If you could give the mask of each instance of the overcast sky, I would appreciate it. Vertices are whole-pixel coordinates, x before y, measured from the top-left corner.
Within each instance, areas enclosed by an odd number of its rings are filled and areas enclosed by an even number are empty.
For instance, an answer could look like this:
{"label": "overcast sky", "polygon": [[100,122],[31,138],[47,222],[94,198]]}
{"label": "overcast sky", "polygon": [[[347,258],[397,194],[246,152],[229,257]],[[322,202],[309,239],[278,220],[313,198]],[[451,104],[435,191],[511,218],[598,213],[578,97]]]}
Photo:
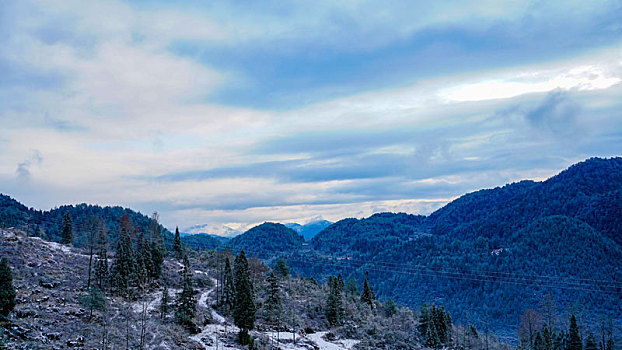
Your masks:
{"label": "overcast sky", "polygon": [[400,211],[426,214],[463,193],[525,179],[543,179],[584,158],[617,156],[622,151],[622,6],[619,1],[396,1],[158,1],[8,1],[0,1],[0,191],[30,206],[42,209],[79,202],[128,206],[147,214],[157,210],[165,226],[185,228],[196,224],[227,225],[237,229],[264,221],[305,222],[319,217],[330,220],[367,216],[378,211]]}

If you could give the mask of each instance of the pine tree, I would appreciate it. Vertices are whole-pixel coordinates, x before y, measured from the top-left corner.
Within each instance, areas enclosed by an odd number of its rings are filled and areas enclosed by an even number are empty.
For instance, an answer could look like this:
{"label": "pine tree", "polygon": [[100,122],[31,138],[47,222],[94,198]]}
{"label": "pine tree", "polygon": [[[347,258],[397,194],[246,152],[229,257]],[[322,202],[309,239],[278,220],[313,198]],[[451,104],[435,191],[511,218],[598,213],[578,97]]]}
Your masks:
{"label": "pine tree", "polygon": [[165,318],[168,312],[169,307],[170,299],[168,288],[168,286],[165,282],[164,284],[161,301],[160,304],[160,318],[163,319]]}
{"label": "pine tree", "polygon": [[395,303],[392,298],[390,298],[385,302],[384,307],[384,311],[385,315],[389,318],[392,318],[397,312],[397,307]]}
{"label": "pine tree", "polygon": [[0,314],[7,317],[14,308],[16,304],[15,298],[16,296],[16,292],[12,283],[13,279],[12,272],[10,267],[6,258],[2,258],[0,261]]}
{"label": "pine tree", "polygon": [[287,263],[284,259],[279,259],[275,264],[273,269],[276,276],[282,279],[287,277],[290,275],[290,271],[289,267]]}
{"label": "pine tree", "polygon": [[360,300],[365,303],[369,305],[372,310],[374,309],[374,305],[375,295],[368,281],[368,273],[366,270],[362,294]]}
{"label": "pine tree", "polygon": [[132,280],[135,275],[136,270],[135,266],[134,253],[132,249],[132,241],[130,236],[133,232],[134,228],[128,215],[124,213],[120,220],[121,228],[119,235],[119,239],[112,267],[111,279],[117,294],[126,298],[129,298],[130,294],[130,288]]}
{"label": "pine tree", "polygon": [[580,336],[580,332],[578,327],[575,315],[573,314],[570,319],[570,323],[568,337],[568,345],[566,350],[582,350],[582,341]]}
{"label": "pine tree", "polygon": [[240,329],[239,340],[242,345],[246,345],[250,340],[248,332],[254,328],[256,308],[253,299],[253,286],[250,277],[250,273],[247,259],[243,249],[236,258],[234,262],[235,294],[235,304],[233,312],[234,322]]}
{"label": "pine tree", "polygon": [[153,262],[151,254],[151,250],[148,242],[145,242],[144,234],[141,232],[139,235],[137,243],[136,256],[137,278],[140,285],[143,285],[149,282],[150,278],[153,274]]}
{"label": "pine tree", "polygon": [[189,327],[193,325],[192,319],[194,318],[196,311],[196,305],[195,292],[192,283],[190,265],[188,258],[185,254],[183,257],[184,267],[182,271],[182,290],[178,295],[178,296],[175,314],[176,320],[179,324]]}
{"label": "pine tree", "polygon": [[223,280],[223,304],[225,313],[229,314],[233,308],[235,301],[235,284],[234,277],[230,262],[228,256],[225,256],[225,264]]}
{"label": "pine tree", "polygon": [[359,286],[357,280],[352,276],[350,276],[347,280],[346,282],[345,289],[347,295],[350,296],[355,297],[353,296],[358,296],[360,292],[359,290]]}
{"label": "pine tree", "polygon": [[599,350],[596,339],[593,333],[591,332],[590,332],[587,338],[585,345],[585,350]]}
{"label": "pine tree", "polygon": [[71,216],[69,211],[67,210],[64,214],[63,218],[61,234],[61,243],[64,244],[71,244],[73,239],[73,225]]}
{"label": "pine tree", "polygon": [[282,305],[280,291],[277,278],[274,273],[270,273],[267,279],[268,284],[267,297],[264,306],[266,317],[269,323],[279,328],[281,319],[282,311]]}
{"label": "pine tree", "polygon": [[177,259],[182,259],[183,253],[183,248],[181,244],[181,240],[179,230],[177,226],[175,232],[173,250]]}
{"label": "pine tree", "polygon": [[425,338],[428,333],[428,328],[430,325],[432,321],[432,312],[430,306],[426,304],[422,304],[419,318],[418,331],[420,336],[425,339]]}
{"label": "pine tree", "polygon": [[542,332],[536,331],[536,334],[534,340],[534,350],[545,350],[545,348],[546,348],[544,339],[541,333]]}
{"label": "pine tree", "polygon": [[149,245],[151,251],[152,265],[151,263],[152,268],[150,277],[154,280],[160,278],[162,271],[162,265],[164,261],[166,250],[161,232],[161,227],[158,222],[158,213],[154,212],[152,216],[151,227],[151,235]]}
{"label": "pine tree", "polygon": [[106,231],[102,228],[99,233],[97,244],[97,254],[94,268],[94,272],[96,281],[98,287],[103,290],[105,286],[105,282],[107,278],[108,274],[107,244],[106,241]]}
{"label": "pine tree", "polygon": [[340,290],[338,280],[333,276],[329,276],[327,284],[329,289],[326,305],[325,314],[330,325],[333,326],[337,325],[341,323],[342,310],[343,308],[341,298]]}

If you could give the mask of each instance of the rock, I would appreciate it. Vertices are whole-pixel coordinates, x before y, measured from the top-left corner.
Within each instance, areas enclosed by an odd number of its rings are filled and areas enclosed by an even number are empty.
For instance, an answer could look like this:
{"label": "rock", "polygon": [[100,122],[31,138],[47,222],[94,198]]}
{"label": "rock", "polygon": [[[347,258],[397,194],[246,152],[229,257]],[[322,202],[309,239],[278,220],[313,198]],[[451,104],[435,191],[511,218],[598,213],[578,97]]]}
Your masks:
{"label": "rock", "polygon": [[48,338],[50,340],[60,340],[61,338],[61,334],[58,332],[49,332],[44,334],[46,338]]}
{"label": "rock", "polygon": [[36,317],[36,313],[32,310],[24,310],[20,309],[15,311],[15,316],[18,318]]}
{"label": "rock", "polygon": [[57,286],[56,283],[50,282],[45,282],[40,280],[39,283],[40,286],[45,288],[52,289],[53,289]]}

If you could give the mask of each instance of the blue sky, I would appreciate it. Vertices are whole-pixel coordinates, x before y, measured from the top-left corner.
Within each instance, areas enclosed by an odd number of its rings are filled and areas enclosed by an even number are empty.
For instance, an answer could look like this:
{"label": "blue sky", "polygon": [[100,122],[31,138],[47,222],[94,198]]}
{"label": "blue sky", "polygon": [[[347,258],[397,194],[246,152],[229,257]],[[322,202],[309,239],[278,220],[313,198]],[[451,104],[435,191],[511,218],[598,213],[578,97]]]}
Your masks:
{"label": "blue sky", "polygon": [[129,206],[147,213],[157,210],[168,227],[206,224],[217,234],[226,226],[239,230],[264,221],[305,222],[319,217],[330,220],[366,216],[379,211],[401,211],[426,214],[463,193],[523,179],[543,179],[588,156],[618,156],[622,145],[622,5],[614,1],[479,1],[418,2],[406,1],[184,2],[108,1],[2,1],[0,11],[0,190],[31,206],[46,209],[60,204],[85,202]]}

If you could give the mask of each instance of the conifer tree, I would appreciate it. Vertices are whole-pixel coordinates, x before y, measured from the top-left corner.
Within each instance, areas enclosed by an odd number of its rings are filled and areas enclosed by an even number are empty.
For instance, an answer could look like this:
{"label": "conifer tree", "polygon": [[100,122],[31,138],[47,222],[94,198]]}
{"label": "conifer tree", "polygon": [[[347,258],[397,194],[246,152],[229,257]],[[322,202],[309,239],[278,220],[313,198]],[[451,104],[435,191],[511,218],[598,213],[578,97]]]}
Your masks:
{"label": "conifer tree", "polygon": [[159,217],[157,212],[154,212],[152,216],[151,227],[151,236],[149,242],[149,247],[151,251],[152,264],[151,275],[150,274],[151,279],[156,279],[160,278],[162,271],[162,265],[164,261],[166,250],[161,232],[161,227],[158,222]]}
{"label": "conifer tree", "polygon": [[289,267],[287,263],[284,259],[278,259],[274,266],[274,272],[277,277],[281,278],[285,278],[289,276],[290,275],[290,271]]}
{"label": "conifer tree", "polygon": [[225,256],[225,265],[223,279],[223,304],[225,311],[225,313],[229,314],[233,308],[235,300],[235,286],[234,277],[230,262],[228,256]]}
{"label": "conifer tree", "polygon": [[64,213],[61,232],[61,243],[64,244],[71,244],[73,239],[73,225],[71,215],[69,211],[68,210]]}
{"label": "conifer tree", "polygon": [[428,332],[428,328],[431,323],[432,318],[430,305],[424,304],[421,307],[421,308],[418,327],[419,335],[424,338],[427,336]]}
{"label": "conifer tree", "polygon": [[12,283],[13,279],[12,272],[10,267],[6,258],[3,257],[0,261],[0,315],[7,317],[14,308],[16,304],[15,298],[16,296],[16,292]]}
{"label": "conifer tree", "polygon": [[255,317],[256,309],[253,298],[253,286],[251,280],[248,262],[244,251],[242,250],[236,258],[234,262],[235,294],[235,303],[233,312],[234,324],[240,328],[239,341],[243,346],[250,342],[250,338],[248,332],[254,328]]}
{"label": "conifer tree", "polygon": [[148,242],[145,242],[144,234],[141,232],[138,237],[136,253],[136,260],[137,274],[138,281],[141,285],[145,284],[149,282],[150,278],[153,274],[153,262],[151,254],[151,250],[149,246]]}
{"label": "conifer tree", "polygon": [[568,337],[568,343],[567,350],[582,350],[583,347],[581,338],[579,328],[577,324],[576,318],[574,314],[572,314],[570,319],[570,323]]}
{"label": "conifer tree", "polygon": [[279,328],[281,319],[282,311],[282,305],[280,291],[277,278],[275,274],[271,272],[267,279],[268,284],[267,297],[264,306],[266,317],[269,323]]}
{"label": "conifer tree", "polygon": [[168,284],[164,283],[161,301],[160,304],[160,319],[164,319],[168,312],[169,307],[170,299],[168,288]]}
{"label": "conifer tree", "polygon": [[374,305],[375,295],[368,281],[368,273],[366,270],[362,294],[361,295],[361,301],[369,305],[372,310],[374,309]]}
{"label": "conifer tree", "polygon": [[192,283],[190,265],[188,257],[185,254],[183,257],[184,267],[182,271],[182,290],[178,295],[175,316],[178,323],[187,327],[192,326],[192,319],[194,318],[196,311],[196,300],[194,295],[195,293]]}
{"label": "conifer tree", "polygon": [[104,289],[104,285],[108,275],[108,267],[107,250],[106,233],[103,227],[99,232],[97,244],[97,252],[95,264],[94,268],[94,272],[96,283],[99,288],[103,290]]}
{"label": "conifer tree", "polygon": [[128,298],[130,294],[130,287],[136,271],[131,236],[134,230],[133,224],[127,214],[123,214],[120,220],[121,226],[119,234],[119,239],[112,267],[111,279],[117,294],[126,298]]}
{"label": "conifer tree", "polygon": [[326,305],[325,313],[328,321],[331,326],[334,326],[340,324],[344,313],[343,309],[342,296],[340,289],[339,283],[337,278],[333,276],[329,276],[328,282],[327,282],[329,289]]}
{"label": "conifer tree", "polygon": [[598,350],[599,348],[595,337],[593,333],[591,332],[590,332],[587,338],[585,345],[585,350]]}
{"label": "conifer tree", "polygon": [[183,253],[183,248],[181,244],[181,240],[179,230],[177,226],[176,229],[174,239],[173,250],[177,259],[182,259]]}
{"label": "conifer tree", "polygon": [[393,317],[397,312],[397,307],[395,303],[392,298],[390,298],[385,302],[384,307],[384,311],[385,315],[389,318]]}
{"label": "conifer tree", "polygon": [[355,277],[354,276],[350,276],[347,280],[346,282],[345,289],[347,295],[350,296],[358,296],[360,292],[358,283]]}

